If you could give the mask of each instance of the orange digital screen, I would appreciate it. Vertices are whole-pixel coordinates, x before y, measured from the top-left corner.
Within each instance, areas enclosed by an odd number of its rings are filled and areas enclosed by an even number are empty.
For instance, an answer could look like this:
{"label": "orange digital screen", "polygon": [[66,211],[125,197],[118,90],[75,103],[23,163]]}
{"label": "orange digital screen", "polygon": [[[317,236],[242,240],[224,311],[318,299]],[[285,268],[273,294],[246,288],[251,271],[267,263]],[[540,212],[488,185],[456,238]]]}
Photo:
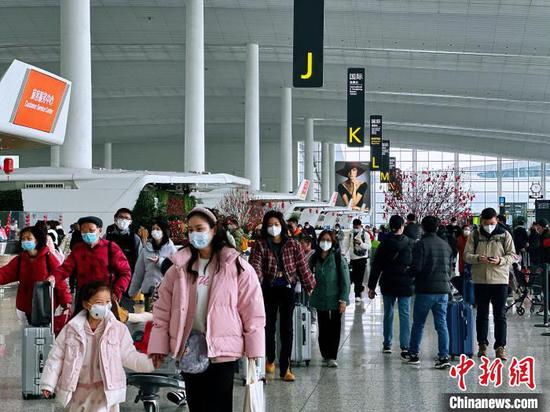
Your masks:
{"label": "orange digital screen", "polygon": [[63,81],[37,71],[30,69],[23,84],[14,112],[12,123],[18,125],[51,133],[54,129],[59,110],[64,100],[67,87],[67,83]]}

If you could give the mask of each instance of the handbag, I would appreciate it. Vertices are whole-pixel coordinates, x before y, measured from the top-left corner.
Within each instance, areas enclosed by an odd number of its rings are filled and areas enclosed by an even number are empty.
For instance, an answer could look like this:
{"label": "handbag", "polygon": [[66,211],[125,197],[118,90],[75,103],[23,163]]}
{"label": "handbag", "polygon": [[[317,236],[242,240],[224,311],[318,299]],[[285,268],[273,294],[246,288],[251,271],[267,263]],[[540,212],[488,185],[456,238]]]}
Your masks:
{"label": "handbag", "polygon": [[263,382],[259,380],[256,364],[256,361],[251,361],[246,359],[248,364],[245,391],[245,395],[243,411],[246,412],[265,412],[265,407],[264,384]]}
{"label": "handbag", "polygon": [[205,372],[211,363],[209,357],[208,359],[206,338],[205,334],[197,331],[191,331],[191,333],[185,344],[185,349],[183,357],[179,360],[179,368],[183,373],[192,374],[199,374]]}

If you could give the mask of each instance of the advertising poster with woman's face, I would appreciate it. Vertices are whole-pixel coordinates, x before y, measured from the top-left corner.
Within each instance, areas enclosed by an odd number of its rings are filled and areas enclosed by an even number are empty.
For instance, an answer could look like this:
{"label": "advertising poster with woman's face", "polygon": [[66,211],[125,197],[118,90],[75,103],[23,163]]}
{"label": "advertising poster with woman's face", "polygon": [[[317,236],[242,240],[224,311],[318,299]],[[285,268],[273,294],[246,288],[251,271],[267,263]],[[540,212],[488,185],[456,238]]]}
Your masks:
{"label": "advertising poster with woman's face", "polygon": [[350,206],[354,210],[370,210],[370,172],[368,163],[354,162],[336,162],[335,165],[338,197],[337,206]]}

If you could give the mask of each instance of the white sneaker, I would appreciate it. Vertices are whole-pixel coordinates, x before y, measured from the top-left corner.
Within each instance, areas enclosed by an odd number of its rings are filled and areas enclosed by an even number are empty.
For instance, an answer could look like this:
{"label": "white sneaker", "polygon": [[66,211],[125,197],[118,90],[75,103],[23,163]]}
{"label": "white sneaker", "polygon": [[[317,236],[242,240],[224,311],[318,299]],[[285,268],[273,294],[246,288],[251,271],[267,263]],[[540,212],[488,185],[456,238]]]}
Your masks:
{"label": "white sneaker", "polygon": [[314,334],[317,332],[317,325],[316,323],[312,323],[311,328],[311,333]]}
{"label": "white sneaker", "polygon": [[327,362],[327,366],[330,368],[337,368],[338,366],[338,364],[336,360],[330,359]]}

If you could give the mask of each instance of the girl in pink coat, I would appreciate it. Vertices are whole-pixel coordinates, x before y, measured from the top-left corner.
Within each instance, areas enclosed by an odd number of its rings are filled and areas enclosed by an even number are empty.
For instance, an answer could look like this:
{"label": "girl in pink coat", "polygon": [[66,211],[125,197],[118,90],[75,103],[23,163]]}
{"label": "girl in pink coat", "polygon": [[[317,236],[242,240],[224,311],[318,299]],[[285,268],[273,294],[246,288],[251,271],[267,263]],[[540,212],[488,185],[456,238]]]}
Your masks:
{"label": "girl in pink coat", "polygon": [[217,231],[217,217],[207,208],[194,208],[187,217],[190,244],[170,258],[172,265],[168,270],[159,288],[159,299],[155,302],[153,310],[153,324],[148,351],[156,365],[160,364],[168,354],[180,361],[180,366],[189,362],[189,358],[200,352],[199,367],[183,373],[186,387],[188,405],[190,412],[215,411],[232,411],[235,361],[245,355],[251,360],[265,356],[265,313],[260,285],[255,271],[239,254],[236,250],[227,246],[224,230]]}
{"label": "girl in pink coat", "polygon": [[140,372],[152,372],[154,368],[152,361],[144,354],[137,352],[127,327],[116,319],[111,310],[111,290],[105,283],[98,281],[85,285],[80,291],[83,301],[84,309],[65,326],[57,338],[46,363],[40,385],[43,395],[48,399],[55,391],[57,400],[70,411],[111,412],[119,411],[119,404],[126,401],[126,376],[124,367]]}

